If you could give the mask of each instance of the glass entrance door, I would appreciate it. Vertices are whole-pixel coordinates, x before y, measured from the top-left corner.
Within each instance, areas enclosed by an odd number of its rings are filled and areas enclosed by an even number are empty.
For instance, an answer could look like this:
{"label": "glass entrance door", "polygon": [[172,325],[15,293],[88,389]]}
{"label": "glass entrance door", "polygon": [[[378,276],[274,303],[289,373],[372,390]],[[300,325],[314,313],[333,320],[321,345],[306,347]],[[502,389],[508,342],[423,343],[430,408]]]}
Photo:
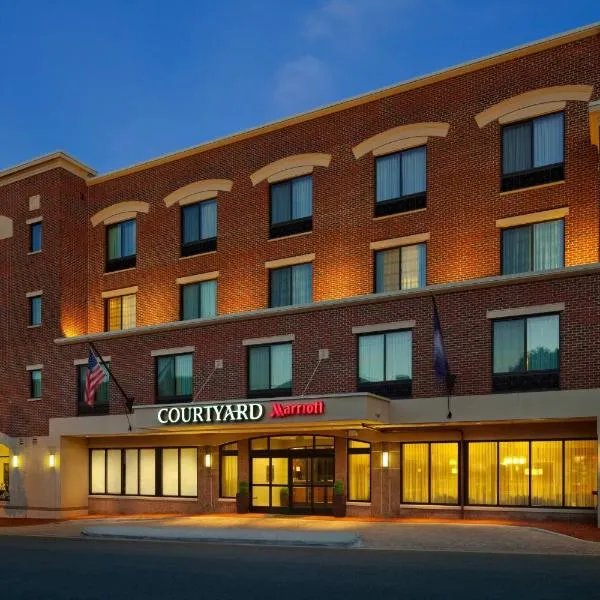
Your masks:
{"label": "glass entrance door", "polygon": [[334,456],[313,456],[311,457],[293,457],[291,464],[291,478],[292,498],[290,508],[292,512],[303,513],[326,513],[331,511],[334,479]]}
{"label": "glass entrance door", "polygon": [[252,462],[252,506],[258,510],[263,510],[267,512],[285,512],[289,511],[289,459],[285,457],[253,457]]}

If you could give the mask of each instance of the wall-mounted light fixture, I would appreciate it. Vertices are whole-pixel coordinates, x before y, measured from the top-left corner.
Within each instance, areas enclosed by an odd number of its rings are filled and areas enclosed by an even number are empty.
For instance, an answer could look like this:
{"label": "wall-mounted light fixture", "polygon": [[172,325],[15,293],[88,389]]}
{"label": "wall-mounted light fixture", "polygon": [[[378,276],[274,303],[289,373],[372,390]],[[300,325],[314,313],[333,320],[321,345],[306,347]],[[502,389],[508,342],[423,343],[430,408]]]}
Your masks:
{"label": "wall-mounted light fixture", "polygon": [[48,464],[50,468],[55,468],[56,466],[56,455],[55,450],[51,449],[49,453],[48,460]]}
{"label": "wall-mounted light fixture", "polygon": [[387,450],[382,452],[382,467],[384,468],[388,468],[389,466],[389,450],[388,452]]}
{"label": "wall-mounted light fixture", "polygon": [[204,464],[206,468],[211,468],[212,463],[212,459],[210,451],[208,451],[205,453],[204,460]]}
{"label": "wall-mounted light fixture", "polygon": [[12,467],[16,469],[17,468],[19,468],[20,462],[20,458],[18,454],[13,454],[12,459]]}

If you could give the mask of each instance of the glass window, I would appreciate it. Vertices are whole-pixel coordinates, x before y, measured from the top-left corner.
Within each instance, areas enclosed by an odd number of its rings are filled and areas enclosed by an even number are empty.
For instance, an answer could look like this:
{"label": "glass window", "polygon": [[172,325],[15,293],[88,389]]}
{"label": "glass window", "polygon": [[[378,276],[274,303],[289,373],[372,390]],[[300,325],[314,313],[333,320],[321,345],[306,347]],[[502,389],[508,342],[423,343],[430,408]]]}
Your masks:
{"label": "glass window", "polygon": [[[104,407],[108,412],[109,400],[109,374],[106,373],[104,380],[96,389],[93,409],[101,412]],[[83,409],[86,413],[90,409],[85,402],[85,390],[87,374],[88,369],[87,364],[77,365],[78,391],[78,403],[79,411]]]}
{"label": "glass window", "polygon": [[269,345],[249,347],[249,393],[261,393],[272,391],[276,394],[284,392],[291,392],[292,382],[292,347],[291,343]]}
{"label": "glass window", "polygon": [[129,220],[107,226],[107,258],[106,271],[112,271],[136,266],[136,219]]}
{"label": "glass window", "polygon": [[157,383],[157,400],[160,402],[174,400],[178,401],[191,400],[192,394],[192,354],[181,354],[157,357],[156,363]]}
{"label": "glass window", "polygon": [[507,175],[563,163],[563,133],[564,125],[563,112],[543,116],[524,122],[504,126],[502,130],[502,154],[503,174]]}
{"label": "glass window", "polygon": [[404,330],[375,334],[362,335],[358,337],[359,351],[359,383],[374,383],[388,381],[404,381],[412,379],[412,330]]}
{"label": "glass window", "polygon": [[563,475],[563,445],[561,441],[531,441],[531,506],[562,506]]}
{"label": "glass window", "polygon": [[110,331],[134,328],[136,325],[136,294],[125,295],[106,299],[106,309],[107,313],[106,320],[106,330]]}
{"label": "glass window", "polygon": [[182,320],[214,317],[216,315],[217,295],[217,280],[210,280],[191,284],[183,285],[181,290],[182,306]]}
{"label": "glass window", "polygon": [[307,263],[288,267],[270,270],[270,306],[273,307],[304,304],[312,303],[312,263]]}
{"label": "glass window", "polygon": [[539,371],[556,371],[559,367],[559,315],[542,315],[522,319],[494,320],[493,369],[494,374],[534,372]]}
{"label": "glass window", "polygon": [[592,492],[598,490],[597,457],[597,440],[574,440],[565,442],[565,507],[596,507],[597,498]]}
{"label": "glass window", "polygon": [[156,495],[156,454],[155,449],[139,449],[139,495],[145,495],[152,496]]}
{"label": "glass window", "polygon": [[220,447],[220,497],[227,498],[235,498],[237,493],[238,483],[238,447],[237,443],[232,443]]}
{"label": "glass window", "polygon": [[30,243],[29,252],[37,252],[41,251],[42,247],[42,222],[37,222],[30,225]]}
{"label": "glass window", "polygon": [[470,442],[468,445],[468,503],[474,505],[496,505],[498,500],[497,479],[498,474],[497,453],[498,448],[496,442]]}
{"label": "glass window", "polygon": [[389,155],[376,158],[376,202],[383,202],[398,199],[402,197],[417,194],[422,194],[426,192],[426,149],[424,146]]}
{"label": "glass window", "polygon": [[42,296],[38,295],[29,298],[29,325],[34,326],[41,325],[42,321]]}
{"label": "glass window", "polygon": [[36,369],[29,371],[30,377],[30,398],[34,399],[38,399],[42,397],[42,370]]}
{"label": "glass window", "polygon": [[510,274],[560,268],[564,266],[564,220],[556,220],[502,230],[502,274]]}
{"label": "glass window", "polygon": [[216,250],[217,226],[217,200],[208,200],[199,203],[183,206],[181,209],[182,233],[182,255],[186,255]]}
{"label": "glass window", "polygon": [[529,505],[529,443],[525,441],[517,442],[499,442],[499,505]]}
{"label": "glass window", "polygon": [[418,244],[375,252],[375,293],[425,287],[426,283],[426,244]]}
{"label": "glass window", "polygon": [[122,488],[122,478],[121,474],[122,464],[122,454],[120,449],[110,449],[106,451],[107,453],[107,471],[106,469],[107,479],[106,490],[107,494],[121,494]]}
{"label": "glass window", "polygon": [[179,463],[178,448],[164,448],[162,451],[162,494],[166,496],[178,496],[179,488]]}
{"label": "glass window", "polygon": [[426,443],[411,444],[403,444],[402,485],[402,502],[407,503],[429,503],[429,445]]}
{"label": "glass window", "polygon": [[371,498],[370,496],[371,492],[370,484],[371,474],[371,447],[370,443],[353,440],[348,440],[348,501],[370,502]]}
{"label": "glass window", "polygon": [[106,494],[106,450],[90,450],[90,494]]}
{"label": "glass window", "polygon": [[432,443],[430,446],[431,458],[431,483],[430,502],[434,504],[458,504],[458,444],[454,443]]}
{"label": "glass window", "polygon": [[312,175],[307,175],[282,182],[271,184],[270,188],[271,202],[271,224],[274,225],[302,219],[306,219],[312,217]]}
{"label": "glass window", "polygon": [[139,495],[139,449],[125,449],[125,495]]}

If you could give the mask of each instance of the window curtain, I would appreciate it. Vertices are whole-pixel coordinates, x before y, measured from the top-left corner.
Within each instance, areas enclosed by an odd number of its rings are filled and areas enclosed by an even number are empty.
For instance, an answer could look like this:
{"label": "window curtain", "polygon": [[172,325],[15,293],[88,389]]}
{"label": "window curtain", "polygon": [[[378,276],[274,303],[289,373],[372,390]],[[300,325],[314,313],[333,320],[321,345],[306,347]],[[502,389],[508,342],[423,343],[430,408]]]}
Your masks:
{"label": "window curtain", "polygon": [[564,249],[563,244],[564,228],[564,224],[563,220],[556,220],[536,224],[533,226],[534,238],[533,254],[534,270],[556,269],[564,266]]}
{"label": "window curtain", "polygon": [[123,257],[132,256],[136,254],[136,220],[129,220],[121,223],[121,248]]}
{"label": "window curtain", "polygon": [[108,315],[108,327],[109,331],[117,330],[121,329],[121,304],[122,298],[120,297],[109,298],[107,303]]}
{"label": "window curtain", "polygon": [[138,458],[138,449],[125,449],[125,495],[139,495],[138,483],[139,479]]}
{"label": "window curtain", "polygon": [[279,344],[271,346],[271,388],[291,388],[292,378],[292,344]]}
{"label": "window curtain", "polygon": [[41,398],[42,394],[42,370],[34,370],[30,371],[31,377],[31,392],[32,398]]}
{"label": "window curtain", "polygon": [[175,396],[175,370],[174,357],[170,356],[157,358],[157,389],[159,397],[171,397]]}
{"label": "window curtain", "polygon": [[282,223],[291,220],[292,216],[291,209],[291,187],[289,182],[285,182],[280,184],[275,184],[271,186],[271,221],[273,224]]}
{"label": "window curtain", "polygon": [[510,174],[528,170],[532,168],[531,126],[530,122],[503,127],[503,147],[502,151],[503,169],[503,174]]}
{"label": "window curtain", "polygon": [[42,321],[42,311],[41,313],[42,305],[42,296],[35,296],[30,298],[31,312],[31,324],[34,325],[40,324]]}
{"label": "window curtain", "polygon": [[136,326],[136,297],[135,293],[130,295],[126,295],[121,297],[122,305],[122,328],[125,329],[132,328]]}
{"label": "window curtain", "polygon": [[359,366],[359,381],[362,383],[371,383],[384,381],[384,334],[378,334],[376,335],[365,335],[359,337],[359,350],[358,354]]}
{"label": "window curtain", "polygon": [[421,147],[402,152],[402,196],[425,192],[426,190],[426,151],[425,147]]}
{"label": "window curtain", "polygon": [[207,318],[214,317],[217,312],[216,306],[217,298],[217,280],[209,280],[211,281],[202,282],[200,292],[200,307],[201,305],[200,316],[203,318]]}
{"label": "window curtain", "polygon": [[183,315],[182,314],[183,320],[199,318],[200,316],[199,312],[200,300],[200,288],[199,284],[191,284],[187,285],[184,285],[182,289]]}
{"label": "window curtain", "polygon": [[121,494],[122,488],[122,479],[121,475],[122,461],[121,449],[109,449],[107,452],[107,474],[106,481],[107,479],[106,492],[108,494]]}
{"label": "window curtain", "polygon": [[562,506],[563,500],[562,488],[563,484],[563,458],[561,441],[532,441],[531,446],[531,506]]}
{"label": "window curtain", "polygon": [[386,352],[385,381],[391,381],[404,380],[412,378],[412,331],[408,330],[389,333],[385,335]]}
{"label": "window curtain", "polygon": [[213,201],[202,202],[200,205],[200,236],[201,240],[215,238],[217,235],[217,202],[213,200]]}
{"label": "window curtain", "polygon": [[251,347],[249,350],[249,382],[250,390],[264,390],[269,389],[269,377],[270,367],[269,368],[270,357],[269,346],[262,346],[260,347]]}
{"label": "window curtain", "polygon": [[454,443],[431,443],[431,503],[436,504],[458,504],[458,444]]}
{"label": "window curtain", "polygon": [[91,466],[90,489],[91,494],[102,494],[106,493],[106,457],[105,450],[91,450]]}
{"label": "window curtain", "polygon": [[307,304],[312,302],[312,264],[308,263],[292,267],[291,285],[292,287],[292,304]]}
{"label": "window curtain", "polygon": [[108,259],[110,260],[119,258],[122,256],[121,241],[121,231],[119,225],[115,225],[108,228]]}
{"label": "window curtain", "polygon": [[270,275],[271,285],[270,298],[271,306],[273,307],[286,306],[292,304],[291,285],[291,270],[288,266],[288,268],[275,269],[271,270]]}
{"label": "window curtain", "polygon": [[534,167],[540,167],[564,162],[563,161],[563,113],[558,113],[536,118],[533,122],[533,128],[534,150],[533,157]]}
{"label": "window curtain", "polygon": [[180,451],[180,492],[182,496],[194,497],[198,495],[198,479],[197,456],[197,448],[181,448]]}
{"label": "window curtain", "polygon": [[175,383],[176,395],[181,396],[192,395],[192,381],[193,377],[192,370],[192,354],[183,354],[175,356]]}
{"label": "window curtain", "polygon": [[521,372],[525,370],[524,342],[524,329],[525,325],[522,319],[517,320],[495,321],[494,326],[493,373],[495,374]]}
{"label": "window curtain", "polygon": [[425,244],[419,244],[417,245],[401,247],[401,289],[410,289],[424,287],[425,283]]}
{"label": "window curtain", "polygon": [[468,445],[468,503],[474,505],[497,505],[497,442],[470,442]]}
{"label": "window curtain", "polygon": [[538,317],[534,317],[527,319],[527,371],[534,371],[558,369],[559,357],[559,319],[558,315],[545,315]]}
{"label": "window curtain", "polygon": [[525,441],[517,442],[499,442],[499,503],[502,505],[508,505],[521,506],[529,504],[529,443]]}
{"label": "window curtain", "polygon": [[370,501],[370,453],[353,454],[349,452],[348,457],[348,501]]}
{"label": "window curtain", "polygon": [[400,181],[401,161],[400,153],[378,158],[376,162],[376,201],[381,202],[401,197],[401,185]]}
{"label": "window curtain", "polygon": [[167,496],[178,496],[179,480],[178,455],[178,449],[174,448],[162,448],[162,495]]}
{"label": "window curtain", "polygon": [[429,457],[428,459],[429,448],[428,444],[411,444],[403,444],[402,495],[402,502],[407,503],[429,503]]}
{"label": "window curtain", "polygon": [[152,496],[156,495],[156,456],[155,449],[139,449],[140,467],[140,487],[139,491],[140,495],[148,495]]}
{"label": "window curtain", "polygon": [[236,496],[238,483],[238,455],[223,455],[221,458],[221,497],[229,498],[233,498]]}
{"label": "window curtain", "polygon": [[376,292],[381,292],[394,291],[399,289],[400,281],[400,248],[393,248],[395,249],[377,252],[375,256],[376,266],[375,264],[376,276]]}
{"label": "window curtain", "polygon": [[191,243],[199,240],[200,234],[200,210],[197,204],[190,206],[184,206],[182,211],[183,225],[183,243]]}
{"label": "window curtain", "polygon": [[597,460],[597,440],[574,440],[565,442],[565,506],[570,507],[595,507],[598,499],[591,492],[598,489]]}
{"label": "window curtain", "polygon": [[312,215],[312,176],[309,175],[292,180],[292,219],[297,219],[309,217]]}
{"label": "window curtain", "polygon": [[532,270],[531,259],[531,241],[532,231],[531,226],[526,226],[507,229],[502,230],[502,274],[509,274],[522,273]]}

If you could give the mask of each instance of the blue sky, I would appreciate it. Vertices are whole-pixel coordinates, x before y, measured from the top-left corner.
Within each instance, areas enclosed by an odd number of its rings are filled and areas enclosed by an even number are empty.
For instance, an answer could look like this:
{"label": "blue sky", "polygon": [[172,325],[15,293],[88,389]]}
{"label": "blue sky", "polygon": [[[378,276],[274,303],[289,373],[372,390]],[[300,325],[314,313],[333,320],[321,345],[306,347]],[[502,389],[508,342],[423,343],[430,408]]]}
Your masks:
{"label": "blue sky", "polygon": [[0,0],[0,169],[61,148],[102,173],[289,115],[600,20],[597,2],[585,0],[491,0],[218,0]]}

